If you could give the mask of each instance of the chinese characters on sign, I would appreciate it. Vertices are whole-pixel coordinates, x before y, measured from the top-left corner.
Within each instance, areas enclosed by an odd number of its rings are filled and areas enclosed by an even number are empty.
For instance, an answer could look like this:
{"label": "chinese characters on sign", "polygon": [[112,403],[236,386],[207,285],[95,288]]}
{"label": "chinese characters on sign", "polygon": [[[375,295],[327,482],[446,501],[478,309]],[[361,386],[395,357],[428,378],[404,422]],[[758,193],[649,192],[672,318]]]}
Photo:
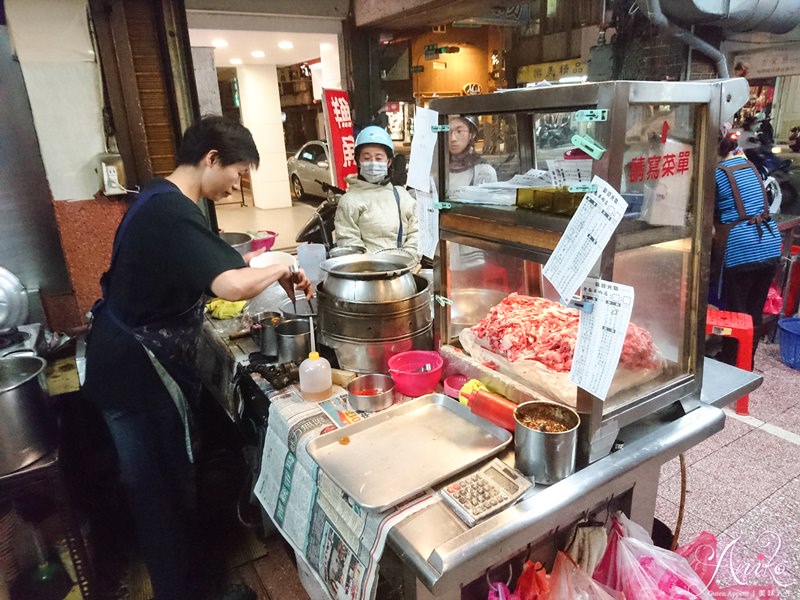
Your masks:
{"label": "chinese characters on sign", "polygon": [[673,153],[645,157],[641,156],[633,158],[630,163],[629,182],[633,183],[648,180],[653,180],[676,175],[683,175],[688,173],[690,169],[691,151],[687,150]]}
{"label": "chinese characters on sign", "polygon": [[349,99],[347,91],[326,89],[323,92],[323,112],[330,153],[330,164],[332,179],[337,187],[345,189],[346,185],[345,177],[356,172],[355,145]]}
{"label": "chinese characters on sign", "polygon": [[571,381],[601,399],[605,400],[618,365],[635,298],[634,288],[629,286],[596,278],[587,278],[582,286],[581,297],[584,303],[592,303],[593,309],[589,312],[581,312],[572,366],[569,377]]}
{"label": "chinese characters on sign", "polygon": [[587,64],[581,61],[572,59],[563,61],[525,65],[519,68],[517,79],[518,84],[538,82],[544,79],[549,80],[557,80],[563,77],[574,76],[582,76],[587,74]]}

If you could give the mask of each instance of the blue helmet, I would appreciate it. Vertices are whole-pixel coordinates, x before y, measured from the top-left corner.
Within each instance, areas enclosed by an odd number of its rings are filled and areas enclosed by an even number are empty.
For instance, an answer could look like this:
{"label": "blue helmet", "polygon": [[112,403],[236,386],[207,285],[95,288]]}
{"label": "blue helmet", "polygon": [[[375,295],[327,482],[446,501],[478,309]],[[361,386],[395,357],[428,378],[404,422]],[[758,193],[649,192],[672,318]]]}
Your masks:
{"label": "blue helmet", "polygon": [[358,158],[360,146],[370,144],[377,144],[385,147],[390,158],[393,157],[393,142],[388,132],[383,128],[376,126],[367,126],[358,135],[355,141],[355,154]]}

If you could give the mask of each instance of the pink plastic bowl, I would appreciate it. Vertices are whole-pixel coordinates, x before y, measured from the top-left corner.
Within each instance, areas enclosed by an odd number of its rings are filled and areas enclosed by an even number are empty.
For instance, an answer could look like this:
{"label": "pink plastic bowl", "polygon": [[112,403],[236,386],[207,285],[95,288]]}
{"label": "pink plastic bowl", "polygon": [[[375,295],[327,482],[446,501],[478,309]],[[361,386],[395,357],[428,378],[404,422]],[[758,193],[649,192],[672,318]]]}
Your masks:
{"label": "pink plastic bowl", "polygon": [[459,399],[460,390],[469,379],[467,376],[460,374],[455,374],[445,378],[443,382],[443,387],[446,394],[455,399]]}
{"label": "pink plastic bowl", "polygon": [[266,231],[264,232],[258,232],[258,234],[266,233],[267,235],[263,237],[254,237],[251,243],[251,248],[253,252],[262,248],[267,251],[272,248],[276,240],[278,233],[271,231]]}
{"label": "pink plastic bowl", "polygon": [[[415,397],[424,395],[435,391],[443,366],[443,359],[437,352],[431,351],[412,350],[396,354],[387,361],[390,374],[395,382],[397,391],[405,395]],[[419,371],[427,365],[431,365],[429,371]]]}

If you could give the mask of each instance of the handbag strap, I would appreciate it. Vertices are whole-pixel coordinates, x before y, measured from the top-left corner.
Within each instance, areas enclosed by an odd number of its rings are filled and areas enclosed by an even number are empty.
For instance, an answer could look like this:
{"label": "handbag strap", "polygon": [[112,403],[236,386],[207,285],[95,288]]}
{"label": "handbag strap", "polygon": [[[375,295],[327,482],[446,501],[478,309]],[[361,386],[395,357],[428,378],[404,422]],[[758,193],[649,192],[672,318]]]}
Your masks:
{"label": "handbag strap", "polygon": [[392,184],[392,191],[393,191],[397,206],[399,222],[399,226],[397,238],[397,248],[401,248],[403,240],[403,223],[401,210],[400,205],[400,201],[399,194],[395,186]]}

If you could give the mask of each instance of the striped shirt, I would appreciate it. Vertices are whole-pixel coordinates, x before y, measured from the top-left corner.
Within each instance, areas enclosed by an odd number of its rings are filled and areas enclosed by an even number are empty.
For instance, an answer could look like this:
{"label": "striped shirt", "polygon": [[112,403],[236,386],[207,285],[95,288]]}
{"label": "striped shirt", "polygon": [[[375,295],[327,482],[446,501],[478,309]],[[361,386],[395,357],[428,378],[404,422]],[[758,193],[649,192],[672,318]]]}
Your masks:
{"label": "striped shirt", "polygon": [[[774,221],[769,221],[760,225],[741,222],[734,226],[730,231],[725,251],[724,266],[728,268],[751,263],[759,263],[779,256],[781,251],[781,239]],[[750,217],[761,214],[764,210],[763,192],[760,179],[752,169],[741,169],[733,173],[736,183],[741,195],[746,215]],[[717,217],[721,223],[732,223],[740,219],[736,206],[733,193],[727,174],[718,167],[715,172]],[[742,157],[733,157],[719,163],[727,167],[732,167],[748,162]],[[762,234],[759,238],[759,227]]]}

